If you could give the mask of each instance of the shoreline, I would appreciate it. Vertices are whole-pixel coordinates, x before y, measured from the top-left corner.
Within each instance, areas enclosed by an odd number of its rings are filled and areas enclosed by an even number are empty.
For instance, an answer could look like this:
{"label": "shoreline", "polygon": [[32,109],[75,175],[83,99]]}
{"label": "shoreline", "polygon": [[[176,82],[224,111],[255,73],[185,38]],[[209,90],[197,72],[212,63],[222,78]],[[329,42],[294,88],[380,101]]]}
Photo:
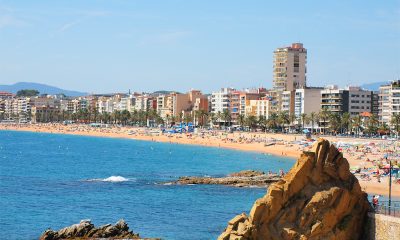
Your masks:
{"label": "shoreline", "polygon": [[[103,137],[110,138],[129,139],[133,140],[192,145],[221,148],[243,151],[248,151],[269,154],[279,157],[284,157],[297,159],[306,148],[302,148],[293,144],[278,144],[270,146],[264,146],[263,142],[251,141],[248,139],[264,140],[267,138],[281,139],[286,142],[302,139],[302,135],[294,135],[263,133],[228,133],[219,132],[215,135],[203,136],[179,134],[171,135],[148,135],[147,129],[134,127],[95,128],[84,125],[71,125],[65,126],[60,124],[14,125],[0,125],[0,131],[5,130],[42,133],[55,134],[63,134],[81,136]],[[388,182],[363,181],[358,179],[362,189],[370,195],[375,194],[388,196]],[[381,140],[349,139],[343,139],[331,137],[324,137],[332,142],[346,141],[350,142],[353,141],[362,142],[379,141]],[[349,161],[350,166],[358,166],[365,163],[360,162],[356,157],[343,152],[344,157]],[[392,184],[392,196],[396,197],[400,197],[400,185]],[[236,141],[239,139],[244,139],[247,141]]]}

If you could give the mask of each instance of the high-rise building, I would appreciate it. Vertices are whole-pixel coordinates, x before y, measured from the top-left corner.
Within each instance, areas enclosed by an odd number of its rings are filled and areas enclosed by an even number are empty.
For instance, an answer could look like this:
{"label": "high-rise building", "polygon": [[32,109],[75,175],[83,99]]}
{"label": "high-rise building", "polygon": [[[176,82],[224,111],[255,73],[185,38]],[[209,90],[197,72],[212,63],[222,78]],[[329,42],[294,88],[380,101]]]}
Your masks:
{"label": "high-rise building", "polygon": [[379,121],[382,123],[390,124],[393,115],[396,114],[400,114],[400,80],[396,80],[391,83],[390,84],[381,86],[379,90]]}
{"label": "high-rise building", "polygon": [[273,86],[274,90],[279,91],[292,91],[298,88],[302,88],[306,86],[306,73],[307,51],[304,47],[302,43],[294,43],[289,47],[278,48],[274,51],[273,74]]}

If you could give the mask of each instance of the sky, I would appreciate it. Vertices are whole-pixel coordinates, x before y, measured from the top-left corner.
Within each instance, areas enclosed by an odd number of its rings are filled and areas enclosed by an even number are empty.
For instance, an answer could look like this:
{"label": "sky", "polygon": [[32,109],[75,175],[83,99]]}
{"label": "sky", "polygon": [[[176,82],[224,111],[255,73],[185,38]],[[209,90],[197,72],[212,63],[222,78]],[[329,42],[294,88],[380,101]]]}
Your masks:
{"label": "sky", "polygon": [[66,89],[85,91],[91,93],[140,91],[175,90],[184,92],[193,88],[208,93],[224,87],[244,88],[272,86],[272,65],[274,48],[287,46],[294,42],[302,42],[308,51],[307,76],[309,86],[322,86],[327,84],[352,85],[392,80],[400,77],[400,0],[375,1],[371,0],[356,1],[341,0],[329,1],[205,0],[98,0],[33,1],[29,0],[7,1],[0,0],[0,84],[10,84],[18,82],[36,82],[52,85]]}

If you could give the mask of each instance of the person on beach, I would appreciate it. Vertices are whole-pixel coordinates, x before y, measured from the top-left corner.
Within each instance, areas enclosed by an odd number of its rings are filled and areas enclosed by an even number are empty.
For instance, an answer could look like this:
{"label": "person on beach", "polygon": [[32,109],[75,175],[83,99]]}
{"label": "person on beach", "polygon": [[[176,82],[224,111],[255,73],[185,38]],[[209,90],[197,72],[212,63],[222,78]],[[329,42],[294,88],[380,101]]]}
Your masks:
{"label": "person on beach", "polygon": [[279,170],[280,174],[280,177],[283,177],[285,173],[284,173],[283,169],[281,169]]}
{"label": "person on beach", "polygon": [[380,197],[376,195],[373,195],[372,202],[374,209],[376,212],[378,210],[379,202],[378,198]]}

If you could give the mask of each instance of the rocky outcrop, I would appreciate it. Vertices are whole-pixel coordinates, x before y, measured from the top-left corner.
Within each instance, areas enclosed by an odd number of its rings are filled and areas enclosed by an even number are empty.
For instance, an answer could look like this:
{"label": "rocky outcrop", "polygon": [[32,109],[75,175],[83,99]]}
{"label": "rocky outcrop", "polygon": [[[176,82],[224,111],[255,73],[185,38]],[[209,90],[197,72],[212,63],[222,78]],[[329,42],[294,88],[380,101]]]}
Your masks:
{"label": "rocky outcrop", "polygon": [[181,177],[177,180],[169,184],[180,184],[184,185],[191,184],[210,184],[227,185],[239,187],[254,186],[260,187],[264,187],[274,182],[277,182],[280,178],[275,174],[267,174],[263,172],[250,170],[246,170],[230,174],[225,177],[196,177],[194,176],[190,177],[184,176],[186,177]]}
{"label": "rocky outcrop", "polygon": [[101,226],[97,228],[92,224],[90,220],[82,220],[79,224],[75,224],[71,226],[62,229],[58,231],[46,230],[40,238],[40,240],[50,240],[73,239],[77,240],[90,239],[141,239],[138,234],[129,231],[129,228],[127,224],[123,219],[119,221],[114,225],[109,224]]}
{"label": "rocky outcrop", "polygon": [[366,214],[370,207],[368,202],[366,193],[362,191],[357,179],[350,173],[348,162],[337,149],[326,140],[320,139],[309,152],[304,152],[290,171],[277,183],[271,184],[266,195],[255,202],[249,215],[243,214],[237,216],[230,221],[225,231],[219,236],[218,240],[245,240],[294,239],[335,239],[339,240],[352,239],[360,239]]}

